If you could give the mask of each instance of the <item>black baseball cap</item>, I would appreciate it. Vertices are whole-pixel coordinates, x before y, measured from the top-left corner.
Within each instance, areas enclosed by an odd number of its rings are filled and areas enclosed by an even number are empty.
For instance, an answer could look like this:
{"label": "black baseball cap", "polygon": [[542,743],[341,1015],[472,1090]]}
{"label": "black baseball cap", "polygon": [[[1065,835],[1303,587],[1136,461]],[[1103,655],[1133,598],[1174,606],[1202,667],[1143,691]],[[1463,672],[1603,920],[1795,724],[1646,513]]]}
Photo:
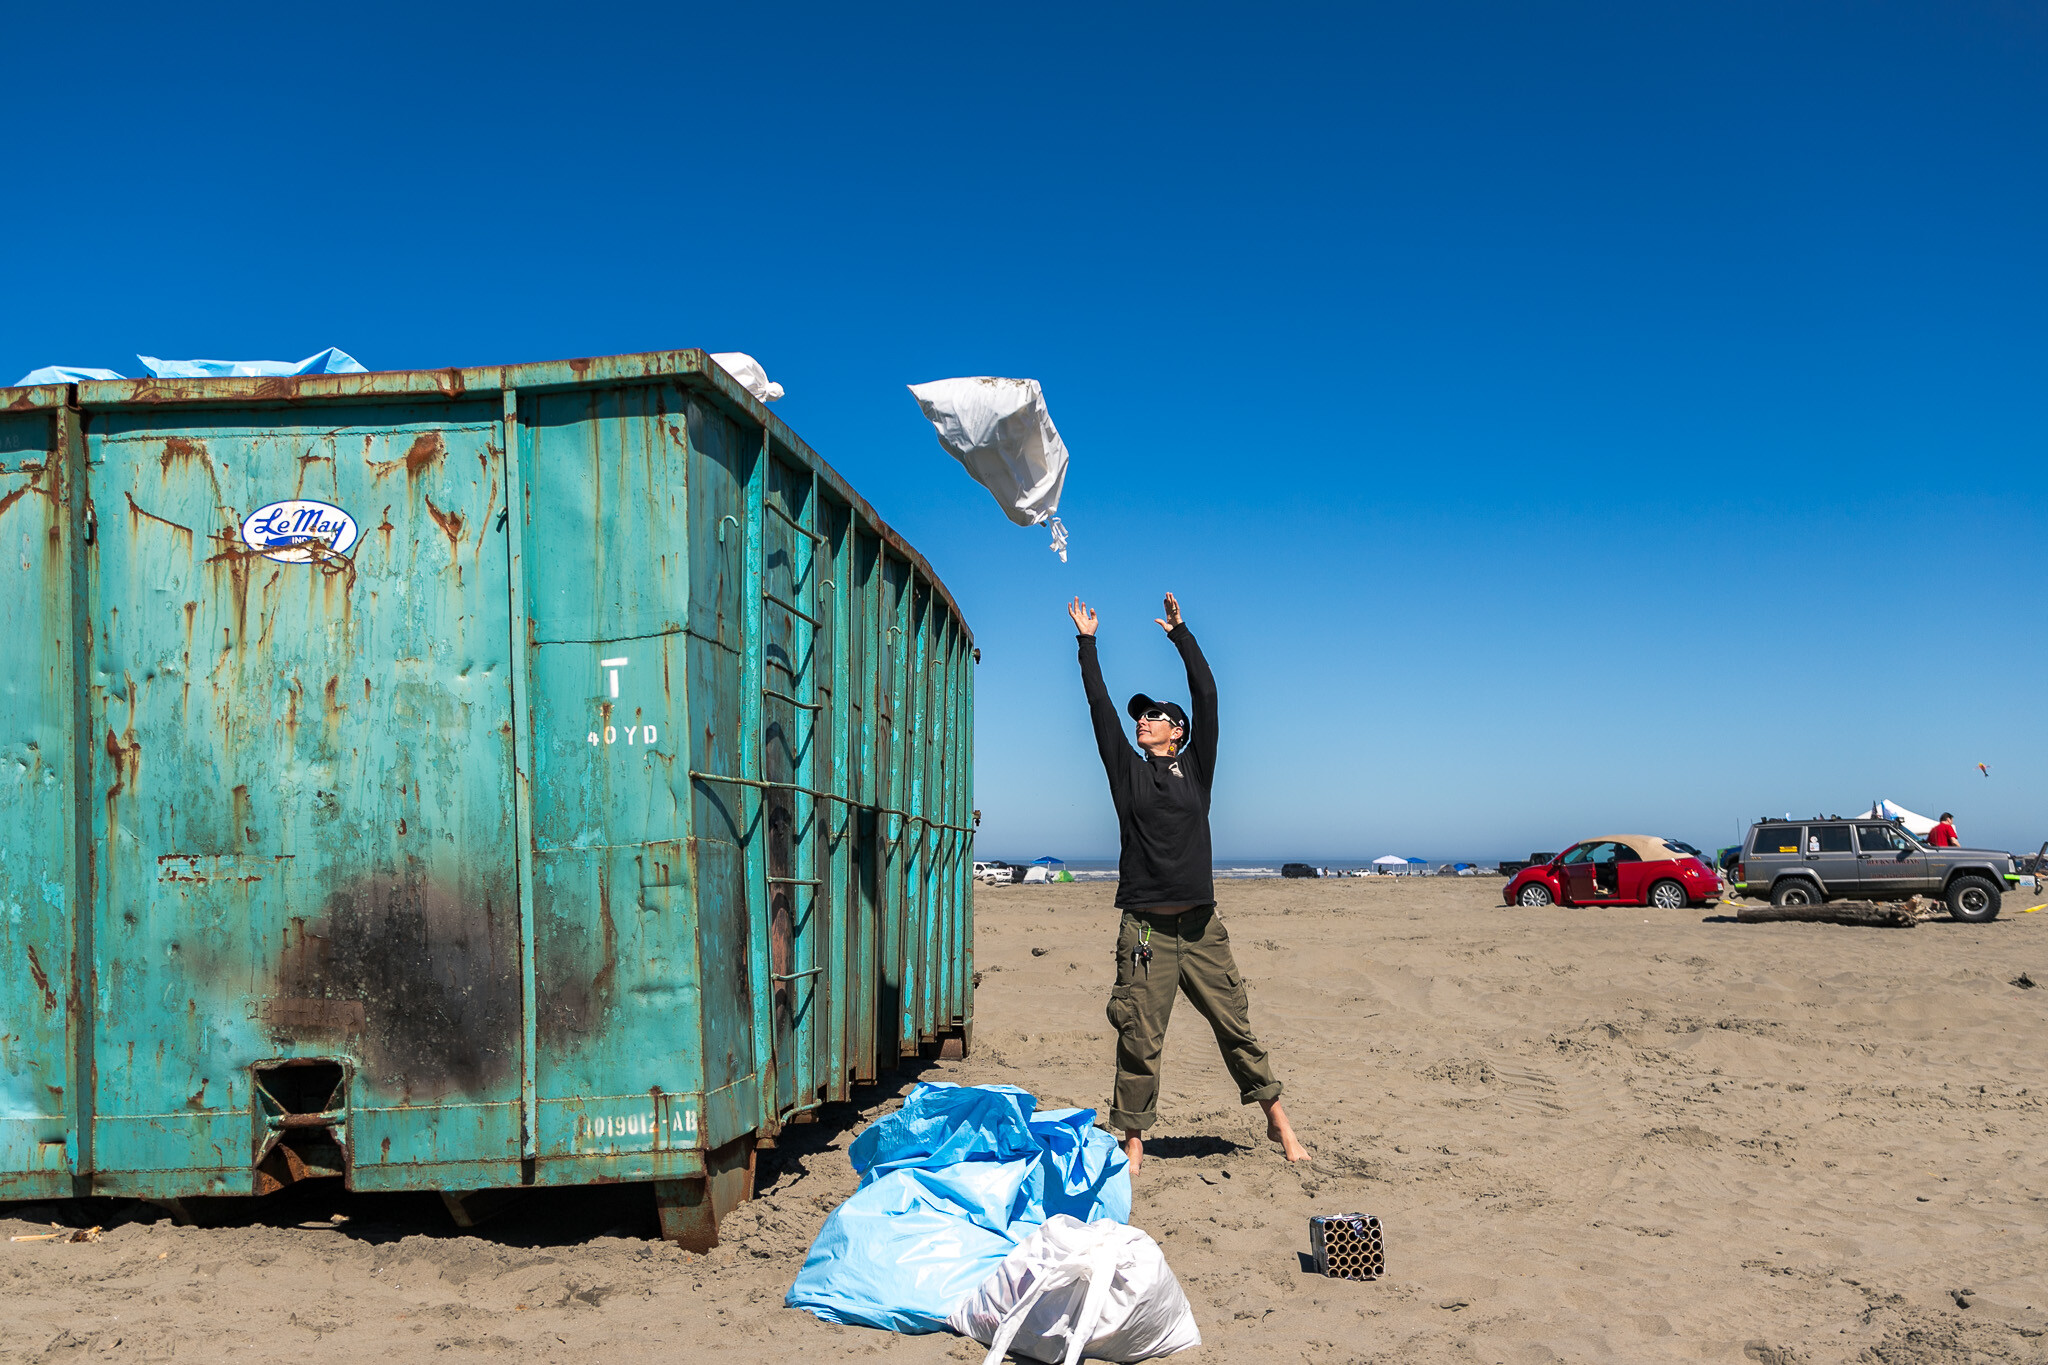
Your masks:
{"label": "black baseball cap", "polygon": [[1140,719],[1146,711],[1155,709],[1163,711],[1186,733],[1192,732],[1185,712],[1179,704],[1169,701],[1159,701],[1141,693],[1132,696],[1127,704],[1127,712],[1133,720]]}

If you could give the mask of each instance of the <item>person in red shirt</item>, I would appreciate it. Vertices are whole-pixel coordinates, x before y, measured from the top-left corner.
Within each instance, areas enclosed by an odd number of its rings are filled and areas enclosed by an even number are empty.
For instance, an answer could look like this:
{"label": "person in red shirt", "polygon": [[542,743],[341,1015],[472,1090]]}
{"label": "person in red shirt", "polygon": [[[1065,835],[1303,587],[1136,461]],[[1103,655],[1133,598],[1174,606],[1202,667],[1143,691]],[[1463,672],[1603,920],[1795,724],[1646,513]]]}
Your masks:
{"label": "person in red shirt", "polygon": [[1957,831],[1952,822],[1953,817],[1951,813],[1944,812],[1929,833],[1929,841],[1932,846],[1938,848],[1958,846],[1960,841]]}

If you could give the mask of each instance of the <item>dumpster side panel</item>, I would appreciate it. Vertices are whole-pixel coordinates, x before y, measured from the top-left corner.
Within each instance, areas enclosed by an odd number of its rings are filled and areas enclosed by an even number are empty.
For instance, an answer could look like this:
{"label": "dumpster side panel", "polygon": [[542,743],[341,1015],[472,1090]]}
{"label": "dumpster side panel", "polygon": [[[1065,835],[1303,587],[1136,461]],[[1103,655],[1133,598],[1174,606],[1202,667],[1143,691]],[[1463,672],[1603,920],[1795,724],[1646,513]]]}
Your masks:
{"label": "dumpster side panel", "polygon": [[848,1009],[853,985],[852,919],[854,830],[859,821],[852,801],[855,706],[849,679],[852,550],[851,511],[843,503],[827,498],[817,509],[830,578],[821,581],[821,614],[829,623],[819,670],[827,694],[824,727],[828,746],[819,781],[839,800],[827,804],[823,812],[826,830],[820,875],[826,894],[824,973],[820,978],[825,1013],[820,1025],[820,1073],[825,1083],[821,1098],[830,1101],[845,1100],[850,1092]]}
{"label": "dumpster side panel", "polygon": [[[963,1045],[971,1049],[973,1040],[974,991],[978,977],[975,966],[974,898],[978,881],[971,875],[975,835],[970,833],[967,837],[961,872],[963,882],[959,955],[962,980],[961,997],[957,1012],[963,1032]],[[959,822],[971,830],[978,828],[978,813],[974,806],[975,754],[974,730],[976,666],[967,668],[960,695],[962,714],[962,770],[961,795],[957,813]],[[969,654],[977,666],[980,659],[969,638]]]}
{"label": "dumpster side panel", "polygon": [[69,1195],[74,1161],[71,1068],[77,1001],[72,967],[77,897],[72,536],[69,461],[59,397],[45,394],[45,402],[0,413],[0,554],[5,556],[10,590],[0,596],[0,637],[9,642],[0,676],[0,1199]]}
{"label": "dumpster side panel", "polygon": [[746,848],[758,826],[759,792],[721,779],[742,775],[744,745],[740,697],[744,674],[743,596],[746,585],[746,485],[760,455],[760,437],[708,402],[693,402],[688,414],[689,464],[688,526],[691,581],[687,638],[690,723],[686,753],[691,779],[689,856],[702,976],[701,1062],[705,1075],[704,1142],[716,1148],[756,1130],[760,1107],[755,1037]]}
{"label": "dumpster side panel", "polygon": [[[492,528],[504,487],[497,414],[488,403],[282,411],[143,409],[88,415],[92,492],[101,516],[93,585],[93,839],[104,860],[97,887],[96,1191],[138,1194],[250,1193],[266,1141],[252,1070],[320,1058],[345,1068],[347,1087],[336,1097],[359,1186],[380,1185],[377,1167],[444,1168],[471,1184],[518,1178],[519,942],[512,818],[504,540]],[[243,518],[280,499],[313,499],[348,513],[360,533],[350,552],[280,563],[243,539]]]}
{"label": "dumpster side panel", "polygon": [[881,652],[875,637],[879,629],[881,593],[880,540],[855,520],[848,642],[849,693],[853,709],[851,743],[855,748],[851,790],[859,805],[855,811],[852,922],[849,969],[853,978],[848,1005],[852,1080],[874,1082],[878,1073],[876,1016],[880,959],[880,922],[878,908],[878,820],[872,808],[880,803],[877,734]]}
{"label": "dumpster side panel", "polygon": [[534,884],[537,1023],[536,1180],[543,1184],[681,1177],[702,1168],[683,1154],[699,1146],[704,1079],[698,1037],[704,1004],[696,918],[685,855],[688,777],[676,758],[688,749],[686,604],[690,601],[687,397],[667,385],[541,394],[521,401],[527,504],[528,584],[534,799]]}
{"label": "dumpster side panel", "polygon": [[884,678],[880,732],[886,738],[879,756],[881,771],[880,867],[878,876],[883,928],[883,960],[878,976],[878,1051],[884,1066],[893,1066],[895,1057],[916,1051],[916,1038],[904,1023],[911,987],[908,919],[910,887],[906,872],[911,852],[911,826],[902,812],[909,808],[908,701],[912,689],[911,565],[885,552],[882,563],[883,622],[877,638],[882,647]]}

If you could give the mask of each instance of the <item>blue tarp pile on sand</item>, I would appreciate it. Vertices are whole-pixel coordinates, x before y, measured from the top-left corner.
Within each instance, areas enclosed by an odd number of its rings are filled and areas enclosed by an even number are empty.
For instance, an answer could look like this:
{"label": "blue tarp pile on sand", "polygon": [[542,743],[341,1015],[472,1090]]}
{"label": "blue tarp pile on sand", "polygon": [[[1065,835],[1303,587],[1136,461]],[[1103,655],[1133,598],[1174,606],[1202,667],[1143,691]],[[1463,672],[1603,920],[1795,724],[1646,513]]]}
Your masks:
{"label": "blue tarp pile on sand", "polygon": [[827,1320],[913,1334],[944,1330],[948,1313],[980,1284],[1013,1248],[1052,1215],[1065,1213],[1084,1222],[1107,1218],[1127,1224],[1132,1200],[1127,1158],[1113,1136],[1094,1127],[1095,1110],[1066,1108],[1038,1111],[1033,1095],[1011,1086],[966,1087],[931,1082],[915,1088],[901,1110],[875,1121],[854,1142],[849,1151],[861,1187],[827,1219],[785,1301]]}

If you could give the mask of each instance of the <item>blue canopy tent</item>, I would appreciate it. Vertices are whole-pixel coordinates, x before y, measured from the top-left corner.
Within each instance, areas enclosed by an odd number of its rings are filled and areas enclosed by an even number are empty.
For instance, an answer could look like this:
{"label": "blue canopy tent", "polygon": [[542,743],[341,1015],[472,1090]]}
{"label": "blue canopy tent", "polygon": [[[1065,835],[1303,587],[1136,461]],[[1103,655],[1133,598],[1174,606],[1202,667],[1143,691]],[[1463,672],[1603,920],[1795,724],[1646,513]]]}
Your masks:
{"label": "blue canopy tent", "polygon": [[1048,855],[1034,860],[1028,865],[1024,879],[1026,883],[1043,882],[1072,882],[1073,878],[1063,860]]}

